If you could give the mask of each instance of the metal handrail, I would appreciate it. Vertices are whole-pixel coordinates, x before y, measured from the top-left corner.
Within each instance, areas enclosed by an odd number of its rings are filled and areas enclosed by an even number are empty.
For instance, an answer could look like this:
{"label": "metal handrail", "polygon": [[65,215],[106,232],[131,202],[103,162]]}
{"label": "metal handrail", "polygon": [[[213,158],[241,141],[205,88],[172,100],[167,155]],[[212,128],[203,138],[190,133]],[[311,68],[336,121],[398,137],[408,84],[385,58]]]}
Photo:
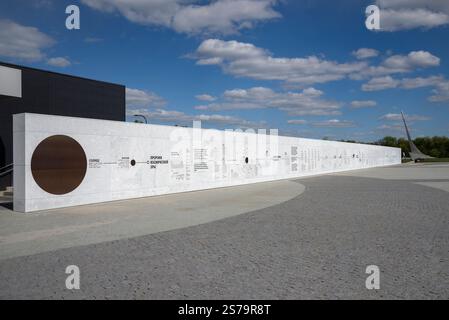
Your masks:
{"label": "metal handrail", "polygon": [[14,171],[13,167],[12,169],[10,169],[2,173],[0,173],[0,177],[6,176],[7,175]]}
{"label": "metal handrail", "polygon": [[14,165],[12,164],[14,163],[11,163],[5,166],[0,168],[0,171],[2,171],[2,170],[7,168]]}

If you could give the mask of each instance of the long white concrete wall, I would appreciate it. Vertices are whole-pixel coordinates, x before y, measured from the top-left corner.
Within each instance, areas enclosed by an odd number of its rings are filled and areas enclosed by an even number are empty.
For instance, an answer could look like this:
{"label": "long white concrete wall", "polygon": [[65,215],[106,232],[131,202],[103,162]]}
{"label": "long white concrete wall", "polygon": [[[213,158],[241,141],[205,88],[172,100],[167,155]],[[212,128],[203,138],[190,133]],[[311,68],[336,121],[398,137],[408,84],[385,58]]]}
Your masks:
{"label": "long white concrete wall", "polygon": [[[398,164],[402,161],[400,149],[376,146],[278,136],[260,133],[236,132],[131,123],[33,114],[19,114],[14,116],[14,210],[24,212],[125,199],[229,186],[357,169]],[[46,139],[55,135],[71,137],[80,145],[85,154],[86,170],[81,182],[74,190],[63,194],[56,194],[45,191],[37,182],[37,175],[46,176],[48,170],[32,171],[31,163],[38,146]],[[58,151],[52,151],[47,157],[58,157]]]}

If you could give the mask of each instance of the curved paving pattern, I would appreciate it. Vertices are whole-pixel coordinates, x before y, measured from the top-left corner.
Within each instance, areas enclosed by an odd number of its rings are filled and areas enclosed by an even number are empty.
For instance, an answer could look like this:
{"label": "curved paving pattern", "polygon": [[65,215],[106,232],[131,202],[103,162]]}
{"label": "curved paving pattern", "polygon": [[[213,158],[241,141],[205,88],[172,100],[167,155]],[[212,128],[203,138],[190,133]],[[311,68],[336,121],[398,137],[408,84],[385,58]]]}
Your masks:
{"label": "curved paving pattern", "polygon": [[38,213],[26,214],[21,214],[0,208],[0,259],[8,258],[44,252],[53,250],[134,237],[192,226],[214,221],[269,207],[289,200],[301,194],[305,190],[303,185],[286,180],[245,185],[229,188],[223,188],[162,196],[137,199],[42,211]]}
{"label": "curved paving pattern", "polygon": [[[272,207],[206,224],[134,238],[72,248],[0,261],[0,298],[85,298],[208,299],[212,298],[267,299],[353,298],[372,299],[382,298],[449,299],[449,197],[445,191],[416,184],[411,181],[377,179],[337,175],[301,179],[307,190],[300,196]],[[81,270],[81,291],[64,290],[65,267],[71,264],[77,264]],[[365,267],[372,264],[379,265],[381,272],[381,290],[365,290]]]}

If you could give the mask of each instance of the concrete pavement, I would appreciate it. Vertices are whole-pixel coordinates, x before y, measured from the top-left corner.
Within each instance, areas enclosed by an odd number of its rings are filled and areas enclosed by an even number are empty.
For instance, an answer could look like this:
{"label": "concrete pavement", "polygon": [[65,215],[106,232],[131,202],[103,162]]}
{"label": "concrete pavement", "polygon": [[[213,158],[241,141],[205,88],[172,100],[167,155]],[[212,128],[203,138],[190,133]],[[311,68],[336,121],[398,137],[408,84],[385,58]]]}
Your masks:
{"label": "concrete pavement", "polygon": [[[309,178],[288,182],[305,186],[305,192],[262,208],[214,221],[168,231],[128,237],[125,233],[119,240],[102,242],[0,260],[0,298],[65,299],[81,298],[98,299],[311,299],[321,298],[352,299],[449,299],[449,196],[445,186],[449,181],[449,166],[422,164],[363,170]],[[81,289],[72,291],[65,288],[65,267],[73,264],[79,266],[81,273]],[[379,266],[381,273],[381,290],[367,290],[365,286],[365,267],[373,264]],[[233,198],[228,198],[224,206],[243,202],[249,196],[241,189]],[[209,209],[208,214],[214,216],[214,209]],[[13,231],[9,236],[18,237]],[[132,201],[124,207],[133,206]],[[76,235],[79,230],[70,230]]]}
{"label": "concrete pavement", "polygon": [[193,226],[258,210],[288,201],[304,192],[304,186],[291,181],[284,180],[265,183],[246,185],[229,188],[223,188],[153,197],[58,209],[48,210],[26,214],[14,212],[7,208],[0,206],[0,259],[26,255],[72,247],[122,239]]}

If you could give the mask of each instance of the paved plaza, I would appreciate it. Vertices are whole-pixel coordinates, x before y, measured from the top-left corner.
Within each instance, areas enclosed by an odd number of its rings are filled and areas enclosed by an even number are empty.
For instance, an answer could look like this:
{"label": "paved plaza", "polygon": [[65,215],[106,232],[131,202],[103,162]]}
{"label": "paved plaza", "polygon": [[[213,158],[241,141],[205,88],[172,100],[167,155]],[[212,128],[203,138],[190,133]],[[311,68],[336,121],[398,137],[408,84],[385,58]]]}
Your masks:
{"label": "paved plaza", "polygon": [[[13,213],[7,203],[0,205],[0,299],[266,299],[449,299],[449,164],[410,164],[235,187],[45,211],[28,214]],[[81,290],[68,290],[65,285],[67,265],[77,265],[81,272]],[[366,290],[367,265],[377,265],[380,270],[380,290]]]}

